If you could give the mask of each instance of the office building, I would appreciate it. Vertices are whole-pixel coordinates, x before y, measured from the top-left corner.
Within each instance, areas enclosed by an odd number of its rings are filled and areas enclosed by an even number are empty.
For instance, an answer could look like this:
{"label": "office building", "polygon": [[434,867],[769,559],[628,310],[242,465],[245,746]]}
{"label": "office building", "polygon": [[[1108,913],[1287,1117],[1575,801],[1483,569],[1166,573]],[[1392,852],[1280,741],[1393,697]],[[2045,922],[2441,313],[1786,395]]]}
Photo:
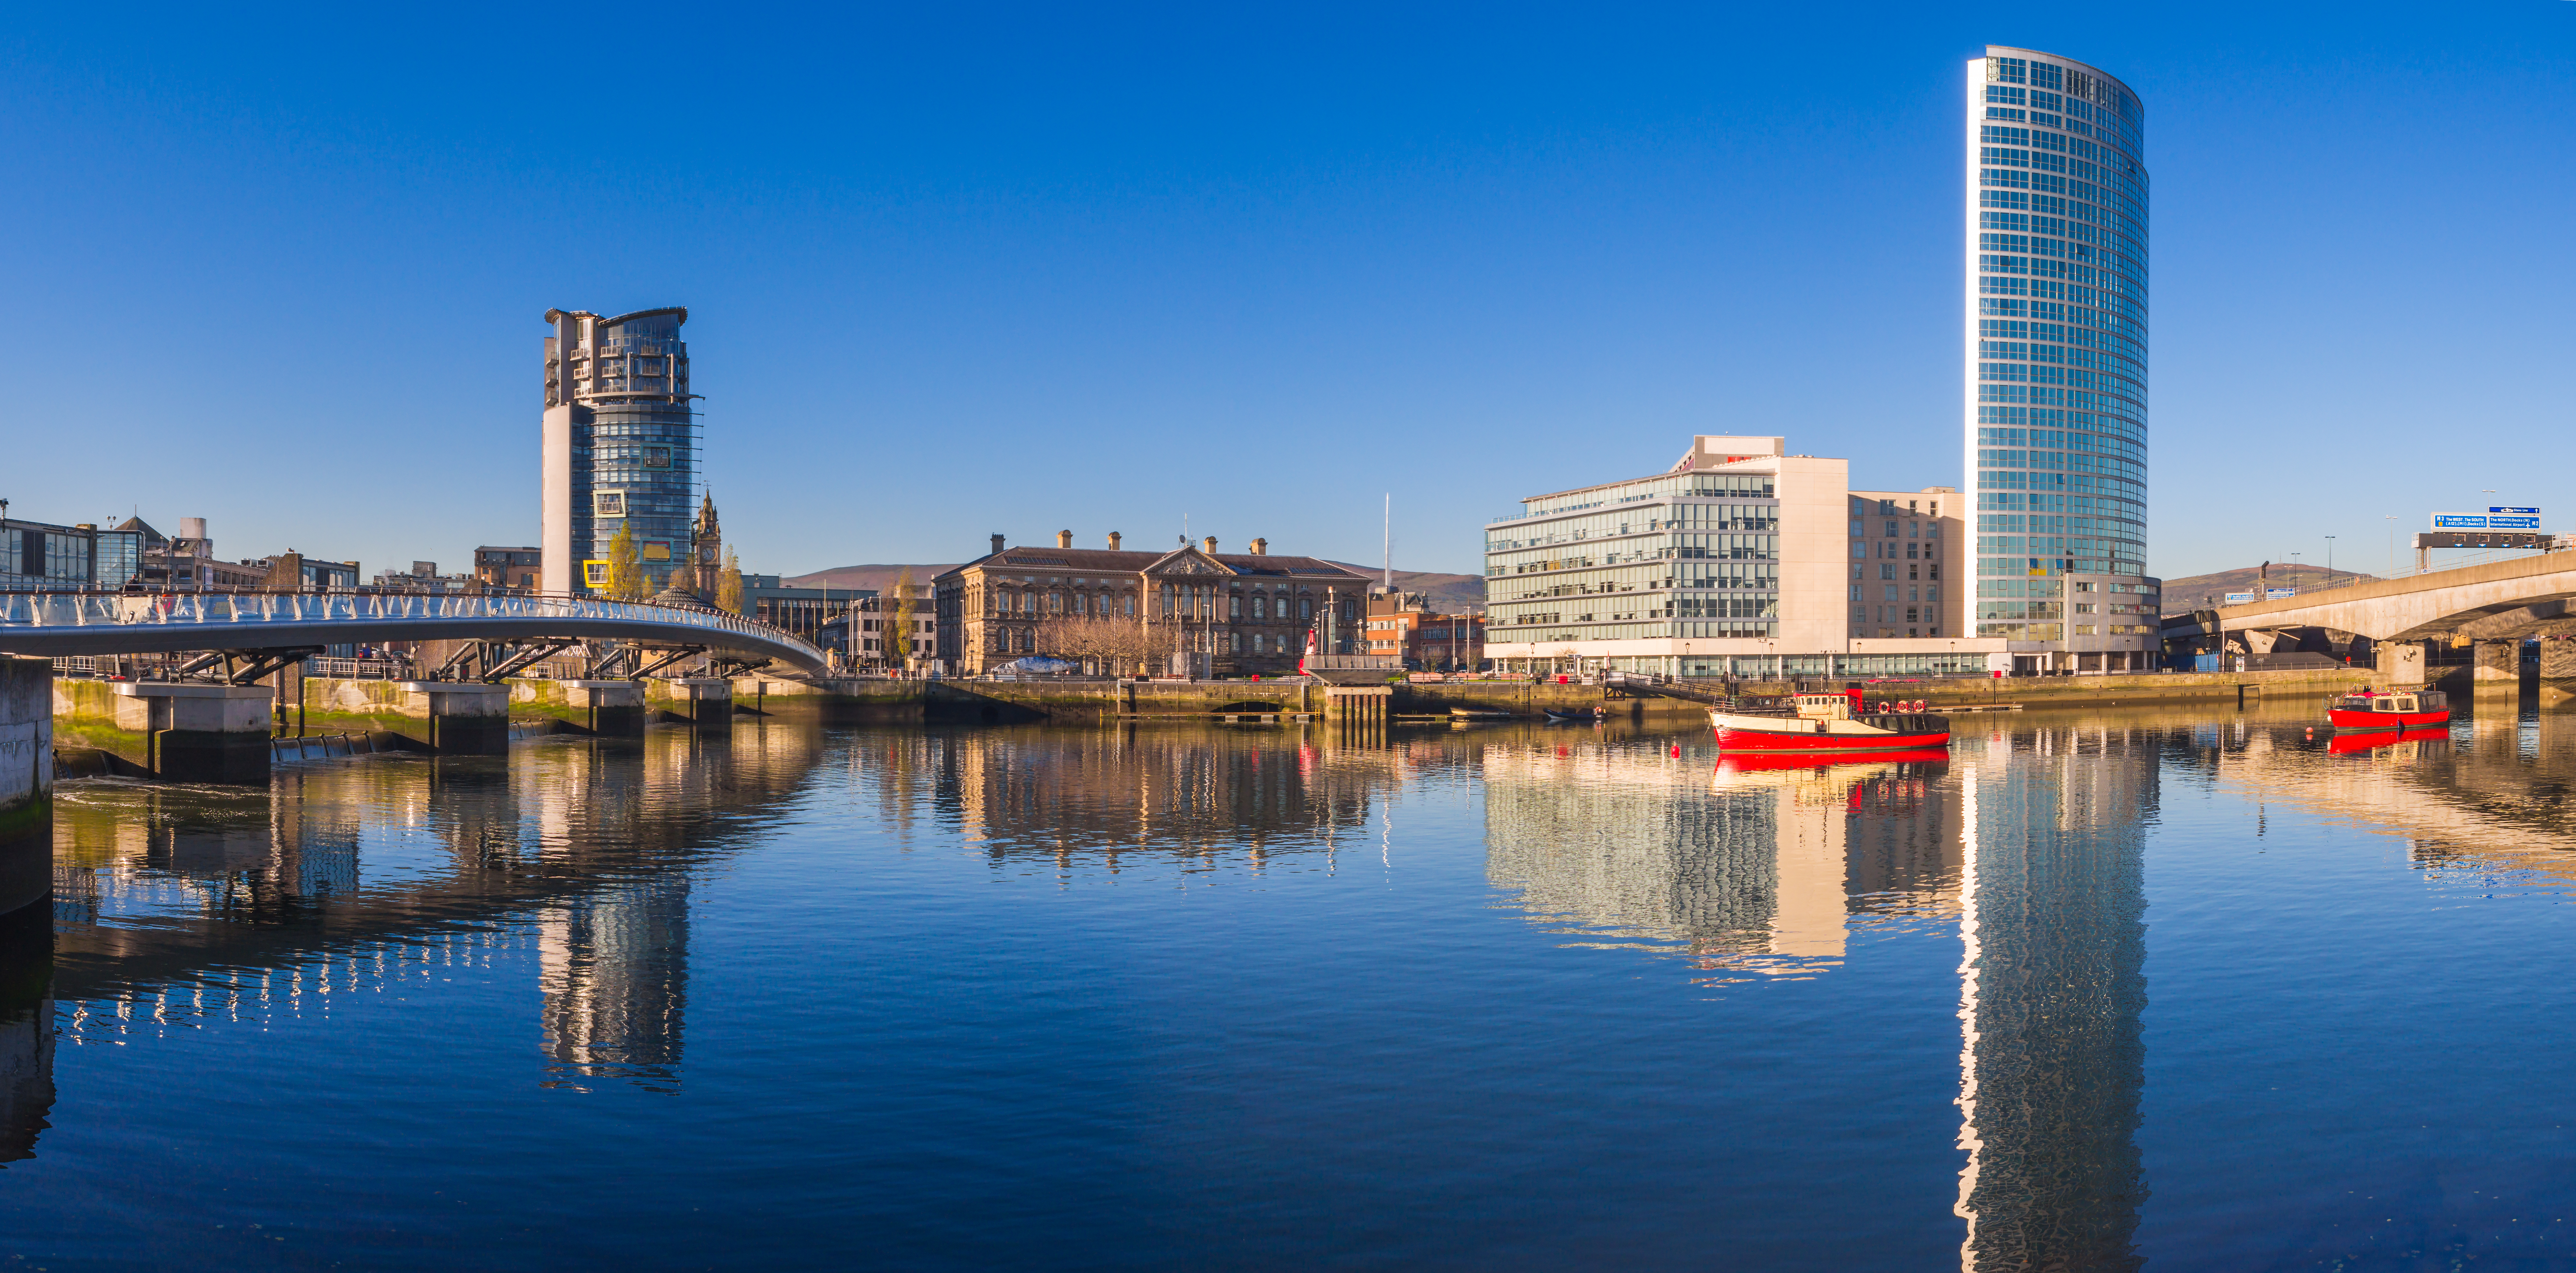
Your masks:
{"label": "office building", "polygon": [[672,571],[693,552],[691,517],[697,492],[698,437],[685,343],[679,338],[687,310],[672,306],[604,318],[587,312],[547,310],[545,318],[555,333],[545,339],[541,580],[547,592],[583,595],[605,587],[609,544],[622,527],[633,534],[648,596],[668,586]]}
{"label": "office building", "polygon": [[141,570],[143,535],[131,525],[103,531],[94,524],[59,525],[9,518],[0,511],[0,588],[16,591],[62,591],[122,587],[136,579]]}
{"label": "office building", "polygon": [[2024,670],[2114,670],[2147,667],[2156,644],[2155,581],[2146,575],[2148,180],[2142,161],[2143,111],[2137,96],[2115,79],[2080,62],[2030,50],[1994,47],[1968,63],[1966,138],[1965,459],[1975,497],[1976,635],[2004,640]]}
{"label": "office building", "polygon": [[474,577],[486,586],[535,590],[540,588],[542,549],[537,546],[480,546],[475,550]]}
{"label": "office building", "polygon": [[1978,673],[2006,642],[1978,639],[1962,630],[1966,598],[1953,582],[1967,560],[1963,498],[1946,486],[1901,493],[1852,491],[1846,460],[1787,454],[1781,437],[1698,436],[1681,459],[1661,473],[1526,498],[1523,512],[1486,526],[1486,658],[1510,671],[1619,670],[1689,676],[1736,676]]}
{"label": "office building", "polygon": [[1365,642],[1359,653],[1399,658],[1409,670],[1477,670],[1484,656],[1483,615],[1435,612],[1426,593],[1382,590],[1371,593],[1367,601]]}

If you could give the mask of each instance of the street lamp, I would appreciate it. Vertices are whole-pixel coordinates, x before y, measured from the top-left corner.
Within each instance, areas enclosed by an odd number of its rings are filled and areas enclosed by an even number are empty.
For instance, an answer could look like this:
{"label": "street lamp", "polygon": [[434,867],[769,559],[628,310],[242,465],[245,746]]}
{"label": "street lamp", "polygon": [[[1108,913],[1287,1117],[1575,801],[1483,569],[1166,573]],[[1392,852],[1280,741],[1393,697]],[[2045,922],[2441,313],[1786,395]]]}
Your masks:
{"label": "street lamp", "polygon": [[2335,535],[2324,536],[2328,550],[2327,584],[2332,584],[2333,569],[2332,562]]}

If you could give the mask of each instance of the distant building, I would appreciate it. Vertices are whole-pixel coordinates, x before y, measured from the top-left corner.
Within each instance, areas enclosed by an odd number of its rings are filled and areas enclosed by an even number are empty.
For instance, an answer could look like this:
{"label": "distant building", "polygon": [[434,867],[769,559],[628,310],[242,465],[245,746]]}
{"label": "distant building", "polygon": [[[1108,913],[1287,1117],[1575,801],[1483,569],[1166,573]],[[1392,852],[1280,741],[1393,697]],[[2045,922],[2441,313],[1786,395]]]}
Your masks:
{"label": "distant building", "polygon": [[536,546],[519,546],[503,547],[483,546],[475,549],[474,576],[487,586],[541,590],[542,549]]}
{"label": "distant building", "polygon": [[897,667],[891,638],[898,627],[909,626],[909,655],[901,663],[907,665],[937,657],[937,620],[928,585],[916,585],[916,607],[907,621],[900,615],[895,598],[871,592],[857,600],[839,616],[820,625],[813,640],[822,648],[840,654],[844,666],[864,670],[882,670]]}
{"label": "distant building", "polygon": [[[1066,530],[1053,548],[1005,548],[1002,535],[992,536],[992,552],[934,579],[938,660],[967,676],[1026,655],[1049,653],[1123,666],[1152,665],[1170,652],[1206,653],[1216,674],[1293,672],[1310,629],[1320,629],[1319,652],[1358,653],[1369,579],[1319,558],[1271,556],[1265,539],[1254,539],[1248,554],[1219,554],[1215,537],[1159,553],[1123,550],[1114,531],[1106,549],[1075,549]],[[1116,654],[1046,648],[1059,637],[1121,644]],[[1073,620],[1103,621],[1086,628]]]}
{"label": "distant building", "polygon": [[122,527],[102,531],[94,524],[59,525],[0,517],[0,588],[22,591],[59,591],[124,587],[141,572],[141,532]]}
{"label": "distant building", "polygon": [[475,589],[481,585],[480,577],[470,574],[439,575],[436,562],[415,560],[408,571],[380,571],[373,583],[378,589],[389,591],[460,593]]}
{"label": "distant building", "polygon": [[140,546],[136,585],[149,590],[168,591],[353,588],[359,585],[360,563],[308,558],[294,551],[261,558],[230,560],[216,558],[205,518],[181,518],[181,533],[167,537],[139,518],[131,518],[116,529],[133,534]]}
{"label": "distant building", "polygon": [[[825,624],[846,614],[853,604],[877,594],[872,590],[787,587],[778,575],[743,575],[742,613],[811,641],[816,639]],[[712,580],[702,581],[702,591],[713,592]]]}
{"label": "distant building", "polygon": [[1431,610],[1427,593],[1377,591],[1368,596],[1365,645],[1358,653],[1393,656],[1402,659],[1406,667],[1417,670],[1474,670],[1484,657],[1484,620],[1482,615],[1436,613]]}
{"label": "distant building", "polygon": [[673,306],[604,318],[587,312],[548,310],[544,318],[555,330],[545,341],[545,404],[543,430],[541,579],[549,592],[582,595],[605,586],[608,546],[621,527],[633,533],[648,596],[668,586],[672,571],[693,554],[691,519],[698,446],[685,343],[679,338],[687,309]]}

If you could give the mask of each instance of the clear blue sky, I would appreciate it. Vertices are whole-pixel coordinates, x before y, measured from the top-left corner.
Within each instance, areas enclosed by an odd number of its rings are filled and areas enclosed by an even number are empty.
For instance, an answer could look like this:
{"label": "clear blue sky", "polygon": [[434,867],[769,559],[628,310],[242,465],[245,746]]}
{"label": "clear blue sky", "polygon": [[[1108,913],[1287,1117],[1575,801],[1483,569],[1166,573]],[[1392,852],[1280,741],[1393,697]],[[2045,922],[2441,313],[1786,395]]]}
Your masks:
{"label": "clear blue sky", "polygon": [[1991,41],[2089,60],[2143,95],[2153,181],[2153,570],[2171,577],[2298,552],[2377,569],[2388,521],[2495,500],[2548,507],[2552,528],[2576,528],[2568,498],[2576,142],[2576,2],[2439,5],[1973,5],[1289,9],[513,7],[33,7],[3,37],[7,395],[0,496],[40,520],[210,517],[219,550],[462,564],[475,544],[536,541],[541,311],[686,305],[710,479],[746,569],[791,573],[858,561],[962,560],[992,532],[1166,545],[1179,530],[1373,562],[1382,490],[1394,488],[1399,567],[1476,571],[1482,522],[1525,494],[1660,469],[1694,432],[1782,433],[1803,453],[1849,456],[1863,488],[1957,484],[1960,65]]}

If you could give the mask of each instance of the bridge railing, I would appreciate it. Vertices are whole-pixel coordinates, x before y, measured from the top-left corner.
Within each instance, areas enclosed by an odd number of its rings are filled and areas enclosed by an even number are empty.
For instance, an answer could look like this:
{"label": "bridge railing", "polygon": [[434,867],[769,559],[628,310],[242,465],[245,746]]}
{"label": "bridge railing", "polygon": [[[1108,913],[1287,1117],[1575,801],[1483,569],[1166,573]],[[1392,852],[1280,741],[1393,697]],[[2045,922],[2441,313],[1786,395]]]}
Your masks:
{"label": "bridge railing", "polygon": [[738,615],[707,608],[559,597],[421,593],[222,593],[91,594],[0,592],[0,630],[104,627],[281,624],[441,621],[581,619],[676,625],[802,646],[807,644],[782,629]]}

